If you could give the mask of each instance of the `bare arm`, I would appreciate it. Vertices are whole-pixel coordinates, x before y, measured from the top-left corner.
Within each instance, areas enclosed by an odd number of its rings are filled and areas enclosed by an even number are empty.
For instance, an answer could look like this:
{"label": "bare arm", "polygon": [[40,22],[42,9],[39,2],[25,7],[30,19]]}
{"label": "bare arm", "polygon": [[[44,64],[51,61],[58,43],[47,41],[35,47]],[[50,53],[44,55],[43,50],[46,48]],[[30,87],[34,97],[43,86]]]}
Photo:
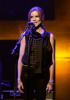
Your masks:
{"label": "bare arm", "polygon": [[21,42],[20,47],[19,57],[18,62],[18,88],[22,93],[21,88],[23,89],[24,88],[22,83],[21,80],[21,76],[23,63],[22,62],[22,58],[24,54],[25,48],[25,36],[24,36]]}
{"label": "bare arm", "polygon": [[52,83],[53,85],[53,81],[54,69],[54,35],[52,33],[50,36],[50,41],[52,48],[52,59],[53,63],[50,67],[49,69],[50,73],[49,83],[47,84],[48,92],[49,93],[53,88]]}
{"label": "bare arm", "polygon": [[53,78],[54,70],[54,37],[52,33],[50,36],[50,40],[52,48],[52,60],[53,64],[51,65],[49,69],[50,71],[50,77],[49,82],[53,82]]}

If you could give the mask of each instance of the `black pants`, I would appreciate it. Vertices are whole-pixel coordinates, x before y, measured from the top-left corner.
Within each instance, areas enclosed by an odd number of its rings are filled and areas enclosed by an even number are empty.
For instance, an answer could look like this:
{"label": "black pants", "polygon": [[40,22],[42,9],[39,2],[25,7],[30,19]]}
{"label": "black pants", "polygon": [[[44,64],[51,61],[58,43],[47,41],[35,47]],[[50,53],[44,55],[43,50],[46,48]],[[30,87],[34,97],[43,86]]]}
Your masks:
{"label": "black pants", "polygon": [[27,73],[24,72],[23,79],[22,77],[24,88],[24,97],[23,95],[24,99],[25,100],[33,100],[35,98],[37,100],[45,100],[46,96],[46,92],[47,78],[46,81],[44,80],[41,74],[37,74]]}

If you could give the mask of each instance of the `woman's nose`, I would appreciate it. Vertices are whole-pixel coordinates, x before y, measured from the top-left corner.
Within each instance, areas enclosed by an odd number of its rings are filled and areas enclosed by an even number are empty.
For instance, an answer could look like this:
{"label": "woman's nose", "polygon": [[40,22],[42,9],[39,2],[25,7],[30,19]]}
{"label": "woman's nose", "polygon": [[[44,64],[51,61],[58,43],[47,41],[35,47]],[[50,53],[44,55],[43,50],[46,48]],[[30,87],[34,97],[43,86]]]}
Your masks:
{"label": "woman's nose", "polygon": [[34,17],[33,20],[34,21],[37,19]]}

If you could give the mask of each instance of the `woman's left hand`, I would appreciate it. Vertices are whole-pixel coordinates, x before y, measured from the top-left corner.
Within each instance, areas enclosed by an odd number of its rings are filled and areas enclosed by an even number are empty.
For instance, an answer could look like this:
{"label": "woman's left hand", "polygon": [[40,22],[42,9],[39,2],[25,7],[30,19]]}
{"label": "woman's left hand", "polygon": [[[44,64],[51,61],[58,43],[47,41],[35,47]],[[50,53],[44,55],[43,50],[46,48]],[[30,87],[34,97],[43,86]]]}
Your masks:
{"label": "woman's left hand", "polygon": [[53,85],[51,85],[48,83],[46,87],[47,91],[47,93],[51,93],[49,92],[53,89]]}

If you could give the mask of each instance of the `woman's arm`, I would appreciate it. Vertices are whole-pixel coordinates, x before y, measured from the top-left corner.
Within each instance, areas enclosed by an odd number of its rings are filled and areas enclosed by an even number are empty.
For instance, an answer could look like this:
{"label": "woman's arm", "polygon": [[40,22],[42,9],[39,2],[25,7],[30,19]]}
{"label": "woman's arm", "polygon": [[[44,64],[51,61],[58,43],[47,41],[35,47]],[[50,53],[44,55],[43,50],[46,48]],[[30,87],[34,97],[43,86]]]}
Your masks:
{"label": "woman's arm", "polygon": [[50,41],[52,48],[52,60],[53,64],[49,67],[50,75],[49,81],[47,85],[48,90],[48,94],[53,88],[52,84],[53,86],[53,81],[54,69],[54,36],[51,32],[50,37]]}
{"label": "woman's arm", "polygon": [[20,47],[19,57],[18,62],[18,80],[17,78],[18,84],[18,88],[22,93],[21,88],[24,89],[23,85],[21,81],[21,76],[23,63],[22,62],[22,58],[24,54],[25,48],[25,36],[24,36],[21,42]]}
{"label": "woman's arm", "polygon": [[50,77],[49,82],[53,82],[53,78],[54,70],[54,36],[51,32],[50,38],[50,42],[52,47],[52,60],[53,64],[51,65],[49,69],[50,71]]}

